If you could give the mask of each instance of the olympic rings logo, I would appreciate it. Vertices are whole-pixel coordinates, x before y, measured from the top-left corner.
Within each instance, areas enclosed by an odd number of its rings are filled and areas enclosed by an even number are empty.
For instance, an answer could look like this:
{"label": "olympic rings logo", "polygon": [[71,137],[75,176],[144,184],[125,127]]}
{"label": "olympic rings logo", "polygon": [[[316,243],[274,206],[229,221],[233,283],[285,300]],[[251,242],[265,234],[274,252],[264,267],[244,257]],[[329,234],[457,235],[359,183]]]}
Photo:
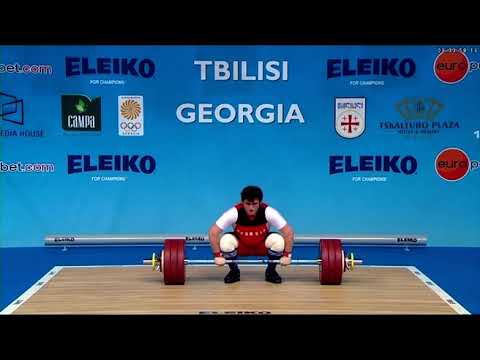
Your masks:
{"label": "olympic rings logo", "polygon": [[140,122],[132,123],[134,122],[122,122],[120,125],[121,129],[126,130],[127,128],[130,130],[139,130],[141,127],[142,126]]}

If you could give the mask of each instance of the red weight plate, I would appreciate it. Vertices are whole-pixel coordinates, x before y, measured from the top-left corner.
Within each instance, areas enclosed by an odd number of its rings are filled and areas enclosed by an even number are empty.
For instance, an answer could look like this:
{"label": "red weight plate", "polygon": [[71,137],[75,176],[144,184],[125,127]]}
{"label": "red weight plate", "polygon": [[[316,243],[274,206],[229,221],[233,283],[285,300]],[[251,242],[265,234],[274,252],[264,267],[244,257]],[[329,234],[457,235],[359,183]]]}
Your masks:
{"label": "red weight plate", "polygon": [[175,240],[167,239],[164,243],[164,283],[167,285],[183,285],[185,282],[184,245],[184,241]]}
{"label": "red weight plate", "polygon": [[176,245],[174,241],[168,239],[164,241],[164,247],[163,251],[164,255],[164,262],[163,266],[164,282],[167,286],[168,285],[172,284],[173,281],[172,274],[175,270],[173,269],[174,263],[172,264],[171,260],[172,256],[176,256],[176,252],[175,250],[175,255],[173,255],[174,248],[176,251]]}
{"label": "red weight plate", "polygon": [[178,243],[176,240],[172,240],[172,247],[170,260],[171,270],[170,285],[177,285],[178,283],[178,269],[177,271],[178,265],[178,258],[177,253],[178,247]]}
{"label": "red weight plate", "polygon": [[185,240],[177,240],[177,257],[176,262],[177,266],[176,271],[176,276],[177,284],[182,285],[185,283],[186,273],[185,265],[184,261],[185,257]]}
{"label": "red weight plate", "polygon": [[332,280],[331,281],[332,275],[332,271],[331,264],[332,260],[331,258],[332,254],[330,250],[331,246],[331,244],[330,240],[322,240],[322,246],[321,244],[322,254],[322,268],[321,275],[322,273],[321,282],[324,285],[330,284]]}
{"label": "red weight plate", "polygon": [[328,258],[329,254],[327,250],[328,244],[328,242],[324,240],[320,240],[319,247],[320,254],[322,262],[319,265],[320,282],[323,284],[327,282],[328,276],[329,275]]}
{"label": "red weight plate", "polygon": [[334,275],[333,274],[332,284],[339,285],[341,285],[343,272],[344,264],[342,261],[342,245],[340,240],[331,240],[331,251],[333,254],[334,261],[332,265],[332,271]]}
{"label": "red weight plate", "polygon": [[321,273],[320,280],[323,285],[337,285],[341,284],[343,272],[342,255],[342,248],[341,241],[337,239],[331,239],[327,240],[322,240],[320,245],[322,262],[321,267]]}

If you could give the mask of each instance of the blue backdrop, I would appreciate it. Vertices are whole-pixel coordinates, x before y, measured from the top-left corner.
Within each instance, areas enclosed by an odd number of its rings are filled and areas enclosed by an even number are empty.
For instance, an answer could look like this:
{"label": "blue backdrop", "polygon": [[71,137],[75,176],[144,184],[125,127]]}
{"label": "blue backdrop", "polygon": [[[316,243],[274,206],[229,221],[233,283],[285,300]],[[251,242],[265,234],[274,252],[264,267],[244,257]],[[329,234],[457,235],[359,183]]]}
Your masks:
{"label": "blue backdrop", "polygon": [[[239,200],[239,194],[244,185],[255,184],[263,188],[266,202],[278,209],[299,233],[414,233],[427,235],[432,246],[480,246],[480,204],[479,171],[474,170],[480,147],[477,113],[480,97],[479,46],[460,47],[471,63],[465,79],[451,84],[440,81],[435,74],[434,62],[441,50],[450,51],[451,47],[421,46],[1,46],[0,51],[0,87],[2,105],[0,157],[4,168],[13,164],[53,164],[54,172],[0,171],[0,240],[3,247],[42,246],[46,234],[205,233],[220,214]],[[101,131],[66,131],[62,126],[62,95],[70,94],[101,98]],[[156,169],[150,174],[111,170],[68,173],[68,155],[89,155],[93,165],[98,165],[100,155],[152,156]],[[330,159],[333,155],[350,156],[354,165],[358,165],[360,156],[413,156],[417,166],[412,175],[390,171],[358,171],[329,174]],[[248,76],[257,75],[258,62],[265,64],[269,61],[288,62],[288,73],[283,71],[279,80],[214,80],[213,64],[208,66],[205,80],[201,80],[201,67],[194,61],[227,61],[232,71],[233,61],[246,61]],[[364,132],[359,137],[345,138],[336,132],[335,98],[365,98]],[[472,169],[459,181],[446,181],[437,174],[435,160],[440,151],[452,147],[463,149],[472,162]],[[143,96],[143,136],[119,136],[119,96]],[[253,108],[252,121],[238,122],[238,113],[230,123],[219,121],[213,110],[219,104],[229,104],[238,110],[239,104],[247,104]],[[438,126],[436,133],[406,135],[381,126],[387,122],[397,124],[417,123],[426,127]],[[283,115],[277,113],[274,122],[266,123],[256,118],[255,109],[262,104],[283,104]],[[181,122],[177,113],[178,106],[189,103],[196,107],[194,123]],[[200,122],[199,104],[213,104],[210,123]],[[433,119],[421,118],[421,111],[433,103],[442,105]],[[405,100],[415,119],[406,120],[395,105]],[[298,117],[285,124],[285,118],[292,104],[298,105]],[[45,65],[46,72],[29,71],[25,65]],[[333,66],[336,77],[328,77],[328,60]],[[227,118],[229,111],[224,108],[220,117]],[[19,110],[23,99],[23,125]],[[385,67],[373,59],[385,59]]]}

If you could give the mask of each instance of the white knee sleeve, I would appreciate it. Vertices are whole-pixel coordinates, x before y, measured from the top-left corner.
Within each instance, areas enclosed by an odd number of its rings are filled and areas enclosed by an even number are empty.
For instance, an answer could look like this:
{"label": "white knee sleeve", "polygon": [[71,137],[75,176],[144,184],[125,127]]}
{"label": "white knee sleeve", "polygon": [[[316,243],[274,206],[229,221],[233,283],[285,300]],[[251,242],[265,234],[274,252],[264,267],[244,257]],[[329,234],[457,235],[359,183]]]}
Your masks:
{"label": "white knee sleeve", "polygon": [[238,248],[238,242],[237,238],[234,235],[230,234],[225,234],[221,237],[220,242],[220,248],[222,252],[231,252]]}
{"label": "white knee sleeve", "polygon": [[266,238],[265,245],[267,248],[275,252],[283,252],[285,247],[285,241],[284,239],[280,234],[276,233],[272,233]]}

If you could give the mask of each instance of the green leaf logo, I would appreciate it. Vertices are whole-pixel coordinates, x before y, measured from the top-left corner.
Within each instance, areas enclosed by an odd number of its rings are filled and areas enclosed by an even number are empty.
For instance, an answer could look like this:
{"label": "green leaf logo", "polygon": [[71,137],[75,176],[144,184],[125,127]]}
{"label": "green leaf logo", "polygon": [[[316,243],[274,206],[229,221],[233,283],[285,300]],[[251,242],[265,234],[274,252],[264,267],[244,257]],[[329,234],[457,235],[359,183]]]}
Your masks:
{"label": "green leaf logo", "polygon": [[80,98],[78,102],[75,106],[76,110],[80,113],[82,113],[86,111],[87,109],[87,104],[81,99]]}

